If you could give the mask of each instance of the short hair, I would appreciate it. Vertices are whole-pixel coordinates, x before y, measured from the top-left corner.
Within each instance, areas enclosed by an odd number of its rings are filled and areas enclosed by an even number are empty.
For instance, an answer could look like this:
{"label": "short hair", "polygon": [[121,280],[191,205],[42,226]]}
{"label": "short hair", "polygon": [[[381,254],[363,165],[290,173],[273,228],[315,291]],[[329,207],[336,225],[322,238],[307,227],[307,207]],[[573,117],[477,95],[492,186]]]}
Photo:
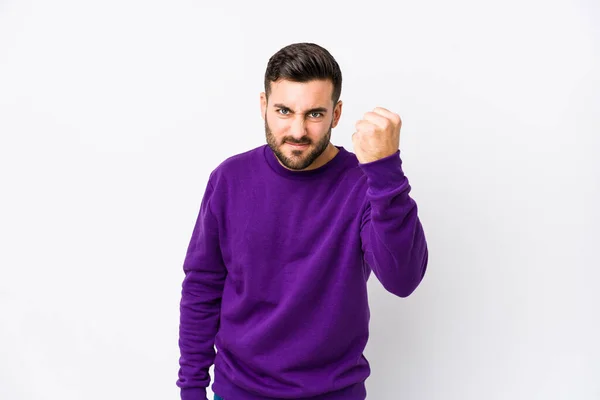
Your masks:
{"label": "short hair", "polygon": [[283,79],[298,82],[307,82],[313,80],[330,80],[333,84],[333,89],[332,98],[334,106],[340,98],[342,85],[342,74],[339,66],[337,62],[327,49],[313,43],[293,43],[282,48],[269,59],[265,74],[264,81],[265,91],[267,100],[271,92],[271,83],[279,79]]}

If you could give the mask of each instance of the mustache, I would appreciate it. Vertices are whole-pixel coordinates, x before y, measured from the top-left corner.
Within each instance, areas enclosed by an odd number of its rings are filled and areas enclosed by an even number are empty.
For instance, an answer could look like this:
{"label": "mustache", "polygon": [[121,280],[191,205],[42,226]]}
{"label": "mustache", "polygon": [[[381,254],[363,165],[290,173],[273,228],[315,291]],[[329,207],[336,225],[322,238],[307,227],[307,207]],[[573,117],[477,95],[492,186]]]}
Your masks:
{"label": "mustache", "polygon": [[283,141],[285,142],[283,143],[290,143],[302,145],[303,144],[311,144],[311,142],[309,141],[297,141],[293,139],[288,139]]}

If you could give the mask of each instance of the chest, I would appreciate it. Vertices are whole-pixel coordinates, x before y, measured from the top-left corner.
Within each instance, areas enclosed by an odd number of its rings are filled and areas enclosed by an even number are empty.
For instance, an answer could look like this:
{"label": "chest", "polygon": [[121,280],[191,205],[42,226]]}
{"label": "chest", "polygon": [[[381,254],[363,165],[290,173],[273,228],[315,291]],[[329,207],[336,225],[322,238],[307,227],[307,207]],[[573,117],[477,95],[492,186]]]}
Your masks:
{"label": "chest", "polygon": [[232,269],[255,268],[259,266],[275,265],[277,269],[292,264],[300,264],[304,261],[312,263],[328,260],[337,253],[345,250],[346,245],[355,245],[359,239],[360,223],[364,206],[364,193],[354,187],[343,182],[324,183],[319,185],[299,184],[288,184],[280,187],[253,182],[250,184],[240,185],[229,192],[224,206],[220,212],[220,239],[225,264]]}

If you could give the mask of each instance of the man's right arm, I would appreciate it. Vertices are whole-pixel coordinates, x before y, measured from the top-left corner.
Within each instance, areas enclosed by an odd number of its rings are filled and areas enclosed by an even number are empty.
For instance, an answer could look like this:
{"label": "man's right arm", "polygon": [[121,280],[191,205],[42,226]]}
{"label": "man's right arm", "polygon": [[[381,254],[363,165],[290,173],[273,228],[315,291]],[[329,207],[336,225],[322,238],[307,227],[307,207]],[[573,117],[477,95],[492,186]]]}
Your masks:
{"label": "man's right arm", "polygon": [[181,388],[181,400],[206,400],[206,389],[210,383],[209,369],[214,362],[216,353],[214,348],[215,338],[219,325],[221,302],[224,284],[227,273],[221,255],[218,237],[218,225],[215,217],[211,210],[211,201],[215,190],[209,180],[203,197],[198,215],[189,244],[183,266],[185,276],[183,280],[180,305],[179,345],[180,351],[179,367],[177,386]]}

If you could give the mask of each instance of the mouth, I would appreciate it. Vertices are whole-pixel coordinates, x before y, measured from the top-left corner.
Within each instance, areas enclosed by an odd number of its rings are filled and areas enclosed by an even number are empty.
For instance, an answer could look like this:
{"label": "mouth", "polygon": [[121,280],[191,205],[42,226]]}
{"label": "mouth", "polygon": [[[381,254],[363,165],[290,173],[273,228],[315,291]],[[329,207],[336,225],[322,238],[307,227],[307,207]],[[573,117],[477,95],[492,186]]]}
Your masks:
{"label": "mouth", "polygon": [[300,144],[287,142],[285,143],[295,149],[303,149],[309,146],[309,144],[303,143],[305,144]]}

